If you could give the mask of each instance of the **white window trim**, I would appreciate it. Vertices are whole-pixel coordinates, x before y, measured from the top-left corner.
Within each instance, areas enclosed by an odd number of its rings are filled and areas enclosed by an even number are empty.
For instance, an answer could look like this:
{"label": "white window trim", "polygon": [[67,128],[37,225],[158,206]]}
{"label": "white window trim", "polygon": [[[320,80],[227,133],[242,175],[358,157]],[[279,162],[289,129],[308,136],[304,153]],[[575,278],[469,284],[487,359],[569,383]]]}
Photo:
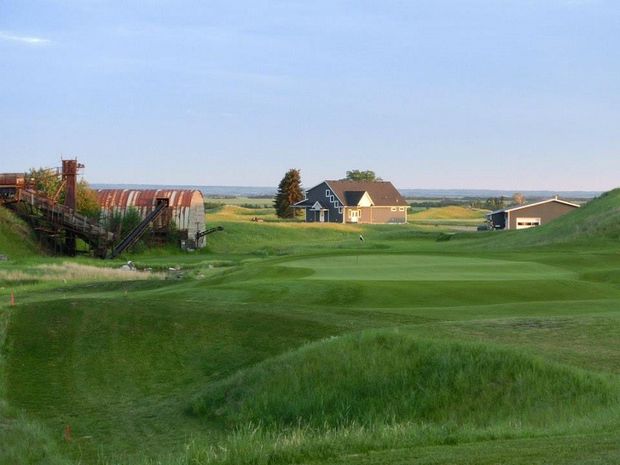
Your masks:
{"label": "white window trim", "polygon": [[516,220],[516,226],[515,224],[516,229],[526,229],[542,225],[542,218],[538,217],[517,217]]}

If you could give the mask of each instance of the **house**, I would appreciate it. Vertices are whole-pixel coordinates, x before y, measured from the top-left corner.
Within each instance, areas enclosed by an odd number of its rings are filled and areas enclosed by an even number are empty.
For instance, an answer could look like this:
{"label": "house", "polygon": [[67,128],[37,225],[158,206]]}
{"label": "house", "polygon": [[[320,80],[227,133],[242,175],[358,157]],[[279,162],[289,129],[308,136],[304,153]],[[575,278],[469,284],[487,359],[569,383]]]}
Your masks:
{"label": "house", "polygon": [[560,199],[557,197],[550,199],[530,204],[494,211],[486,215],[493,229],[525,229],[539,226],[547,223],[580,207],[580,205],[568,202]]}
{"label": "house", "polygon": [[407,222],[407,214],[409,206],[404,198],[390,182],[380,181],[351,181],[345,180],[339,181],[327,180],[306,191],[306,199],[295,204],[295,208],[305,209],[307,222],[353,223],[368,224],[401,224]]}

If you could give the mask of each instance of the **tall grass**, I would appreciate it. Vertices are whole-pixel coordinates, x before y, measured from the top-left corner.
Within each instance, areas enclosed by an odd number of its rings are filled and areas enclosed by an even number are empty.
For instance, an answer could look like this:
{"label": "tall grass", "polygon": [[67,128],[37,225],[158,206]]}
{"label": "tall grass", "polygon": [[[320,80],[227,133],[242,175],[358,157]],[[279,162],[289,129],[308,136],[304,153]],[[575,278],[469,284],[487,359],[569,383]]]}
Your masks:
{"label": "tall grass", "polygon": [[194,442],[187,450],[187,463],[206,464],[274,464],[320,459],[346,453],[430,444],[447,444],[485,438],[490,439],[583,430],[618,422],[618,386],[607,378],[506,350],[476,345],[421,341],[393,331],[371,331],[316,343],[242,371],[225,380],[211,384],[191,406],[192,413],[227,425],[234,429],[216,448]]}
{"label": "tall grass", "polygon": [[534,425],[547,425],[587,413],[593,409],[617,403],[617,391],[603,378],[567,367],[556,365],[510,351],[480,346],[421,341],[400,333],[371,331],[312,344],[296,351],[242,371],[227,379],[210,385],[204,394],[193,403],[191,412],[230,424],[260,423],[279,427],[299,424],[320,427],[326,425],[337,427],[355,423],[367,426],[385,422],[421,421],[434,423],[482,426],[505,422]]}
{"label": "tall grass", "polygon": [[160,273],[124,270],[117,268],[107,268],[68,262],[64,262],[60,264],[45,264],[34,266],[21,268],[16,270],[8,269],[0,269],[0,283],[33,282],[51,282],[55,281],[68,282],[101,281],[124,281],[158,279],[164,279],[166,274]]}

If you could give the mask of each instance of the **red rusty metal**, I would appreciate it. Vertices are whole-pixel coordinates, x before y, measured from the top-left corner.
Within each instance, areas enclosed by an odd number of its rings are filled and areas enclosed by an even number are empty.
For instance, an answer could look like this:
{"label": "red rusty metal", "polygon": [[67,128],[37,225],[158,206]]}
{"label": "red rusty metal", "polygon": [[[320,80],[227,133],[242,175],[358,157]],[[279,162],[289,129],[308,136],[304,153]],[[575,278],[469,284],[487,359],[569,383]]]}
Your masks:
{"label": "red rusty metal", "polygon": [[25,173],[2,173],[0,176],[0,187],[6,187],[23,188],[25,185]]}
{"label": "red rusty metal", "polygon": [[64,205],[76,211],[77,201],[77,180],[78,170],[84,167],[84,165],[78,163],[77,159],[72,160],[62,160],[62,179],[64,186],[65,194]]}
{"label": "red rusty metal", "polygon": [[104,189],[97,191],[98,202],[106,216],[117,211],[123,213],[130,207],[135,208],[143,218],[156,208],[159,199],[168,199],[169,207],[166,214],[155,222],[155,228],[165,227],[172,219],[179,230],[185,230],[204,229],[204,199],[202,193],[197,190],[180,189],[174,190],[161,190],[147,189],[143,190],[121,189]]}

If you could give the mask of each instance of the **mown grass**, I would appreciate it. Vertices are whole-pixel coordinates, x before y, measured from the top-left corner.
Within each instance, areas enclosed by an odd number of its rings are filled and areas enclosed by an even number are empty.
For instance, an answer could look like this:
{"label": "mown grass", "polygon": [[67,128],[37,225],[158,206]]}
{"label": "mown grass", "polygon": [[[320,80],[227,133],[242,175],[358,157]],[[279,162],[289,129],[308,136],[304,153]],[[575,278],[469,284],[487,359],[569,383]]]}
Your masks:
{"label": "mown grass", "polygon": [[[620,428],[616,405],[620,354],[617,349],[620,256],[609,234],[588,233],[587,242],[565,242],[562,232],[536,232],[546,240],[530,242],[531,234],[458,234],[446,243],[415,225],[392,226],[308,225],[292,222],[251,222],[252,210],[221,208],[221,215],[207,215],[209,224],[223,224],[226,230],[208,237],[208,249],[186,254],[170,250],[150,251],[136,257],[137,264],[162,269],[177,265],[185,271],[183,279],[169,281],[102,281],[96,276],[84,280],[16,283],[17,305],[7,316],[8,288],[0,289],[0,311],[9,337],[2,350],[3,371],[1,396],[11,412],[1,418],[17,418],[32,434],[6,435],[8,451],[48,455],[59,462],[115,464],[304,463],[617,463]],[[25,255],[18,263],[0,265],[0,270],[22,270],[62,262]],[[65,443],[61,434],[68,423],[72,426],[74,439]],[[602,211],[596,206],[591,221],[597,222]]]}

